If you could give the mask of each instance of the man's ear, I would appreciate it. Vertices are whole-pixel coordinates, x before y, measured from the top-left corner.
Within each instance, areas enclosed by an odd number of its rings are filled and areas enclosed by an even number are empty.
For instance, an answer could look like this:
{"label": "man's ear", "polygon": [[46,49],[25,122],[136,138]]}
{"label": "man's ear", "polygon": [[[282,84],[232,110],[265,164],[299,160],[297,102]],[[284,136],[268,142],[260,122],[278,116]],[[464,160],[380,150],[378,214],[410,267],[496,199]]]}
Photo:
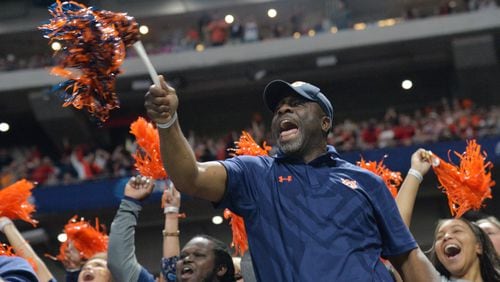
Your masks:
{"label": "man's ear", "polygon": [[218,277],[221,277],[225,275],[228,269],[226,265],[220,265],[217,270],[217,273],[216,273]]}
{"label": "man's ear", "polygon": [[329,117],[325,116],[324,115],[321,121],[322,123],[321,125],[322,129],[325,133],[329,133],[328,132],[331,128],[332,122]]}

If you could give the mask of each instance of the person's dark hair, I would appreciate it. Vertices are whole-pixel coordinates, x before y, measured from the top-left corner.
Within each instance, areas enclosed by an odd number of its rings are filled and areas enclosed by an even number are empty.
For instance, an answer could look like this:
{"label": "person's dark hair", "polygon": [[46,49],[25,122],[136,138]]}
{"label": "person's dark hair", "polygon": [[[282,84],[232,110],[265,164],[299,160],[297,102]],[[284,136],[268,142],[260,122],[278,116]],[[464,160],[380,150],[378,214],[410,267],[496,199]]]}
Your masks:
{"label": "person's dark hair", "polygon": [[[487,234],[475,224],[461,217],[459,220],[465,223],[471,230],[475,236],[477,241],[481,246],[483,252],[479,255],[480,271],[483,281],[500,281],[500,260],[496,253],[493,245]],[[435,251],[435,239],[434,240],[433,245],[430,251],[430,260],[440,274],[450,279],[450,273],[439,260]],[[434,237],[435,238],[439,229],[445,222],[452,219],[439,220],[436,227]]]}
{"label": "person's dark hair", "polygon": [[208,235],[198,235],[194,237],[200,237],[208,240],[212,242],[214,247],[213,250],[215,257],[215,267],[216,271],[220,267],[225,267],[227,270],[225,274],[218,279],[222,282],[234,282],[235,280],[234,276],[235,270],[231,255],[229,249],[226,244],[219,240],[215,238]]}

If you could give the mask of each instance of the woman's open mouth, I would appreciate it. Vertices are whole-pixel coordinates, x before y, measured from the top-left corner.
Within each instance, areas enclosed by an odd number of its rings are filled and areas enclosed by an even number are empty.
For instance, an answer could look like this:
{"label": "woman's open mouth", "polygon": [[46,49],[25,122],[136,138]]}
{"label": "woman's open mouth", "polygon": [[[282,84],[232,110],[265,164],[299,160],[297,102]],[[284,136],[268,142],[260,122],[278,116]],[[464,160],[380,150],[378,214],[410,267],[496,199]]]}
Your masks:
{"label": "woman's open mouth", "polygon": [[444,254],[448,257],[446,258],[452,259],[456,257],[460,254],[461,250],[460,246],[459,246],[455,244],[449,244],[444,247]]}

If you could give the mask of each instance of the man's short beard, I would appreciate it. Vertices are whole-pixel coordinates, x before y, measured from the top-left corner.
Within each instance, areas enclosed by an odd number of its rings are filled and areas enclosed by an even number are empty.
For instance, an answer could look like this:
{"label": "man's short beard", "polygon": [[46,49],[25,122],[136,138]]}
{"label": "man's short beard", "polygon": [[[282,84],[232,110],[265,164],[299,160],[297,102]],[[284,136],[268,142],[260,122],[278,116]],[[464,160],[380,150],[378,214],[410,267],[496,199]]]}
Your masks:
{"label": "man's short beard", "polygon": [[282,144],[277,138],[277,142],[280,149],[285,155],[292,155],[300,151],[302,148],[304,142],[303,138],[304,139],[302,134],[299,134],[298,138],[288,141],[284,144]]}

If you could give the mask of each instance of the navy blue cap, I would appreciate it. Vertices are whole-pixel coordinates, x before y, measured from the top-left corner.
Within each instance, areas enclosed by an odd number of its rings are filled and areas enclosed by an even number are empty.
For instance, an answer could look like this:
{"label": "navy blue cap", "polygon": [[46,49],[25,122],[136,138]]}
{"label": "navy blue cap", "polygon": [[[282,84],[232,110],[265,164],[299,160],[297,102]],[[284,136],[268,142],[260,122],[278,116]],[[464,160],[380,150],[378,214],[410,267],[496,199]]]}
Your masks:
{"label": "navy blue cap", "polygon": [[269,83],[265,88],[263,96],[265,104],[270,110],[274,112],[279,102],[285,97],[291,94],[299,95],[304,98],[311,101],[318,103],[325,113],[330,119],[333,123],[333,106],[325,95],[321,93],[319,88],[311,84],[302,81],[298,81],[291,83],[281,80],[274,80]]}

